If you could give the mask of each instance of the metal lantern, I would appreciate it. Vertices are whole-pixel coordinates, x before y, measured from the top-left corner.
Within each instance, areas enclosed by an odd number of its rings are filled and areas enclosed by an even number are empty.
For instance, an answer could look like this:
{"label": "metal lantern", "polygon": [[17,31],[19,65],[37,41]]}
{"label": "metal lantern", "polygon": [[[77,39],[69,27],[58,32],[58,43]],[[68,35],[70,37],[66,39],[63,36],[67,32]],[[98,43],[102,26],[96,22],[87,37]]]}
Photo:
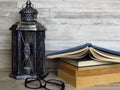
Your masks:
{"label": "metal lantern", "polygon": [[46,70],[45,47],[45,31],[46,29],[41,23],[37,22],[37,16],[38,12],[37,10],[33,8],[33,4],[28,0],[26,3],[26,6],[21,10],[20,10],[19,14],[21,14],[21,21],[14,24],[10,29],[12,33],[12,70],[10,76],[13,78],[18,79],[30,77],[36,77],[37,75],[38,74],[42,76],[45,76],[47,74]]}
{"label": "metal lantern", "polygon": [[[17,79],[25,79],[25,87],[32,89],[36,89],[43,88],[47,90],[64,90],[65,89],[65,85],[63,81],[52,79],[46,80],[45,78],[47,77],[48,73],[46,70],[46,66],[45,49],[45,33],[46,29],[41,23],[37,22],[37,14],[38,14],[37,10],[33,8],[33,4],[29,1],[31,0],[27,0],[26,5],[19,13],[21,14],[21,21],[14,24],[10,29],[12,33],[12,70],[10,76],[11,77]],[[35,84],[35,82],[37,82],[36,85]],[[35,87],[33,86],[35,85]],[[56,86],[56,89],[55,88]]]}

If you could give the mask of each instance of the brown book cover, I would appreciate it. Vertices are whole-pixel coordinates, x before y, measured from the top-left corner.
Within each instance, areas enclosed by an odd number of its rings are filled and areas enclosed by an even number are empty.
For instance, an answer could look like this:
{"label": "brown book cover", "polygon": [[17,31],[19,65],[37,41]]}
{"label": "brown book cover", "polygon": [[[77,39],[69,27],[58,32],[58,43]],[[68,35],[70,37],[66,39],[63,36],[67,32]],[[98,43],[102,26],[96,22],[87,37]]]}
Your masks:
{"label": "brown book cover", "polygon": [[90,76],[101,75],[105,74],[118,73],[120,72],[120,64],[115,64],[105,65],[89,67],[78,68],[70,64],[60,61],[59,62],[59,69],[73,76],[77,77],[82,76],[82,77],[85,76]]}
{"label": "brown book cover", "polygon": [[58,70],[58,77],[62,79],[66,82],[72,85],[77,88],[90,87],[90,86],[99,85],[108,84],[109,83],[120,82],[120,73],[115,73],[107,74],[99,75],[91,76],[83,77],[79,76],[81,77],[77,77],[70,75],[70,74],[63,71],[59,69]]}

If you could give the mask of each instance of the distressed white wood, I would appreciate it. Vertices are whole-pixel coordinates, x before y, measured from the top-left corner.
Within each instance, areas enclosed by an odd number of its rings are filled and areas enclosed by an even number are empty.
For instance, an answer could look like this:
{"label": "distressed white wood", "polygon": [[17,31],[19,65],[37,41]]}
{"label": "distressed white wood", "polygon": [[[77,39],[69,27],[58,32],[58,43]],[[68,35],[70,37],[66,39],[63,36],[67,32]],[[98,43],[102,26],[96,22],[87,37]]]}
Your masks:
{"label": "distressed white wood", "polygon": [[0,53],[0,69],[7,69],[11,68],[11,56],[10,51],[6,50],[8,51],[3,50],[5,51],[1,50]]}
{"label": "distressed white wood", "polygon": [[7,2],[18,2],[20,0],[0,0],[0,2],[4,2],[2,1]]}
{"label": "distressed white wood", "polygon": [[[117,19],[107,18],[103,19],[91,18],[93,19],[89,18],[87,19],[77,18],[75,19],[74,17],[74,20],[72,16],[72,19],[70,18],[65,19],[65,16],[64,18],[60,18],[54,19],[56,18],[52,19],[51,18],[50,24],[53,25],[58,25],[56,24],[61,25],[75,25],[73,26],[78,25],[82,26],[87,25],[101,25],[106,26],[104,25],[109,26],[115,26],[113,25],[117,26],[115,25],[120,25],[120,19],[115,18]],[[52,26],[48,25],[46,25],[50,27],[49,28]]]}
{"label": "distressed white wood", "polygon": [[[35,3],[33,0],[33,2],[36,8],[81,8],[96,9],[102,9],[100,8],[104,9],[115,8],[120,8],[119,4],[120,2],[119,0],[115,1],[103,0],[101,1],[99,0],[100,1],[96,0],[89,1],[91,0],[87,0],[83,1],[85,0],[80,0],[76,1],[76,0],[71,2],[67,1],[61,1],[63,0],[59,1],[53,1],[55,0],[51,1],[53,0],[46,1],[40,0],[39,1],[35,1]],[[21,0],[18,2],[18,7],[20,8],[24,2],[25,1],[21,1]]]}
{"label": "distressed white wood", "polygon": [[[104,26],[99,25],[97,26],[98,25],[94,26],[88,25],[84,26],[76,25],[57,25],[52,27],[54,28],[52,29],[51,29],[46,32],[47,38],[46,36],[47,40],[58,40],[59,42],[59,40],[63,41],[61,40],[76,41],[74,40],[78,41],[81,40],[79,41],[97,40],[95,41],[104,40],[102,41],[107,40],[120,40],[120,32],[119,28],[120,28],[119,26],[106,26],[102,25]],[[61,27],[62,28],[57,28],[57,27]]]}
{"label": "distressed white wood", "polygon": [[46,50],[49,50],[54,51],[66,49],[78,46],[82,45],[86,43],[92,43],[94,45],[102,47],[113,50],[120,51],[120,41],[91,41],[93,40],[89,41],[91,40],[87,41],[83,41],[81,40],[79,41],[46,41]]}

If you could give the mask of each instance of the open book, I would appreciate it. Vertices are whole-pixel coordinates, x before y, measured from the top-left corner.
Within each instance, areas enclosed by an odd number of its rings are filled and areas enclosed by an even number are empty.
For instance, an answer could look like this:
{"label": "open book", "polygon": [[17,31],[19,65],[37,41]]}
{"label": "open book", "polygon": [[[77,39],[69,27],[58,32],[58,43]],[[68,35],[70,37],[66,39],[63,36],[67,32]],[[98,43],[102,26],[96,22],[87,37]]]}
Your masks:
{"label": "open book", "polygon": [[88,57],[92,60],[102,61],[103,63],[103,61],[108,63],[109,62],[120,63],[120,52],[112,50],[111,50],[97,46],[93,45],[90,43],[86,43],[86,44],[72,48],[68,49],[55,52],[52,53],[47,55],[47,58],[50,59],[65,59],[80,60],[80,62],[83,58]]}

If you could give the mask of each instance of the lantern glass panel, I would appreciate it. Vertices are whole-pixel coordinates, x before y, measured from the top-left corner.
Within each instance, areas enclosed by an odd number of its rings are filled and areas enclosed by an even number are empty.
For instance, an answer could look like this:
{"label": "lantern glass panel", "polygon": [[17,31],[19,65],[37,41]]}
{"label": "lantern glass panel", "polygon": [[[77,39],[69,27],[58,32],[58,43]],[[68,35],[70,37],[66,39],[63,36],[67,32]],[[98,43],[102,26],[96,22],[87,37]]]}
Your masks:
{"label": "lantern glass panel", "polygon": [[21,74],[30,75],[34,75],[35,73],[35,68],[34,68],[36,60],[36,52],[35,54],[36,48],[36,32],[28,32],[18,31],[19,40],[18,41],[19,45],[18,52],[20,52],[18,56],[18,60],[20,61],[19,64],[21,72]]}

